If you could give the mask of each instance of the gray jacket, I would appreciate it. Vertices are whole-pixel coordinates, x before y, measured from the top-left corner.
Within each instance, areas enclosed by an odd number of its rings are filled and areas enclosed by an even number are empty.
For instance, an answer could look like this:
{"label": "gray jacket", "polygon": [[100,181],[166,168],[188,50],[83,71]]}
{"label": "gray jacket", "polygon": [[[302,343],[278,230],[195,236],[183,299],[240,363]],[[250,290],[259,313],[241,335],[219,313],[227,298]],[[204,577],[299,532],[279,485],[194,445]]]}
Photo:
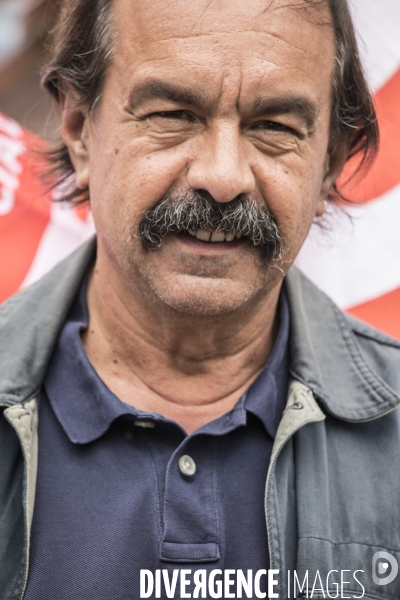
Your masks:
{"label": "gray jacket", "polygon": [[[372,561],[376,552],[387,551],[400,561],[400,412],[396,410],[400,403],[400,343],[345,315],[296,269],[292,267],[285,282],[291,312],[291,382],[287,405],[275,439],[266,487],[265,506],[272,569],[280,570],[274,590],[282,600],[293,596],[293,590],[288,590],[287,570],[294,570],[304,587],[297,597],[310,595],[318,570],[325,592],[315,592],[313,598],[327,597],[326,587],[337,598],[335,581],[344,578],[343,597],[360,597],[363,591],[352,576],[353,572],[363,570],[356,576],[365,589],[364,597],[391,600],[400,599],[400,575],[389,585],[381,585],[372,578]],[[85,273],[95,254],[95,241],[91,240],[34,285],[11,298],[0,306],[0,600],[19,600],[23,597],[29,569],[30,531],[34,507],[38,444],[38,394],[58,335]]]}

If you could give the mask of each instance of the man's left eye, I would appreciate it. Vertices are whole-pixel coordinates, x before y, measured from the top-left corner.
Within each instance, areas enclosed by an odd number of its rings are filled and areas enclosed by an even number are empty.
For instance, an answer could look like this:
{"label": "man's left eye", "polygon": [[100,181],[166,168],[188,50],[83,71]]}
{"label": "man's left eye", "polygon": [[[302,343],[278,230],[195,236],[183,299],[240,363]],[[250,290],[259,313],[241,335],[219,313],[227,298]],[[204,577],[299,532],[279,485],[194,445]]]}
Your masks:
{"label": "man's left eye", "polygon": [[257,129],[274,131],[283,132],[295,133],[293,129],[281,123],[273,121],[265,120],[267,121],[262,121],[253,125],[251,129]]}

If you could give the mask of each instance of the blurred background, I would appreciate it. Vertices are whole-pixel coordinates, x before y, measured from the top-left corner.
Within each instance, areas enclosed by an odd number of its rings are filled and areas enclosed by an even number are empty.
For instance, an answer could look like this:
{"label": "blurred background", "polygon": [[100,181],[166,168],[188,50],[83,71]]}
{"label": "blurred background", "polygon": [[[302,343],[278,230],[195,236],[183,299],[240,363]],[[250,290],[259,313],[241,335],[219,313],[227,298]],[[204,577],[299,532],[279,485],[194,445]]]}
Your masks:
{"label": "blurred background", "polygon": [[[346,193],[355,202],[345,213],[334,210],[325,229],[314,225],[296,262],[301,269],[343,309],[400,340],[400,0],[349,0],[359,40],[360,52],[376,105],[381,133],[381,145],[378,157],[369,173]],[[72,209],[54,202],[55,193],[46,188],[39,177],[38,148],[44,148],[44,140],[56,140],[58,135],[58,117],[47,96],[40,88],[40,70],[46,59],[46,45],[57,14],[59,0],[0,0],[0,303],[15,292],[36,280],[93,234],[94,228],[88,207]]]}
{"label": "blurred background", "polygon": [[52,138],[56,135],[57,127],[57,120],[55,115],[52,111],[49,99],[40,88],[40,79],[39,72],[45,60],[45,44],[55,19],[58,3],[53,0],[0,0],[0,111],[18,122],[29,130],[38,135]]}

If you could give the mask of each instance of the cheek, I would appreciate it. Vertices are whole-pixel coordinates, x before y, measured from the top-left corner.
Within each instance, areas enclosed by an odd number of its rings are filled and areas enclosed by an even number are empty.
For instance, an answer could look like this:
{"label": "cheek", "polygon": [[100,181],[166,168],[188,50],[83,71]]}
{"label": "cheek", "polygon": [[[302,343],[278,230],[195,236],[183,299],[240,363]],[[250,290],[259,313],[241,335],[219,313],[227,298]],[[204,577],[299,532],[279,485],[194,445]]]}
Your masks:
{"label": "cheek", "polygon": [[323,162],[316,153],[310,150],[306,156],[301,157],[297,155],[285,158],[285,160],[272,162],[257,171],[257,176],[261,186],[261,193],[277,222],[284,237],[292,242],[298,239],[302,243],[315,216],[322,183],[323,171]]}
{"label": "cheek", "polygon": [[[130,214],[131,218],[137,219],[142,216],[145,211],[152,207],[168,192],[173,188],[178,190],[181,183],[184,187],[184,177],[187,169],[188,159],[184,147],[171,148],[167,150],[152,151],[145,140],[114,136],[111,142],[109,137],[106,144],[96,143],[95,155],[91,159],[91,179],[94,183],[90,187],[91,200],[93,214],[104,211],[108,212]],[[106,148],[113,150],[102,151]]]}

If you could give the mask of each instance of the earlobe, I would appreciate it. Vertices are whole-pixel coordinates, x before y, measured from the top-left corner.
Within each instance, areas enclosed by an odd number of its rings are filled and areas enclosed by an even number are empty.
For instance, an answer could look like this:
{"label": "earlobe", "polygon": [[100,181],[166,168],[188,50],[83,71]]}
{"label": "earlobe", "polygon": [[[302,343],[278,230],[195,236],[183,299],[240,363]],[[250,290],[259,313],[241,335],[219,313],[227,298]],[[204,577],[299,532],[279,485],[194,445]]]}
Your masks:
{"label": "earlobe", "polygon": [[317,204],[315,216],[318,217],[322,217],[325,212],[325,203],[326,199],[325,197],[319,199]]}
{"label": "earlobe", "polygon": [[332,184],[331,185],[330,168],[330,156],[327,152],[324,163],[324,173],[321,187],[320,196],[317,203],[315,215],[317,217],[321,217],[325,212],[325,203],[328,197]]}
{"label": "earlobe", "polygon": [[[318,205],[322,203],[325,207],[325,201],[328,197],[332,189],[340,175],[348,158],[348,145],[346,141],[343,141],[336,143],[334,148],[327,152],[324,164],[324,174],[321,189],[320,199]],[[317,216],[321,216],[325,209],[319,214],[321,208],[317,207]]]}
{"label": "earlobe", "polygon": [[69,90],[63,97],[62,106],[62,117],[61,132],[62,138],[68,149],[70,158],[75,170],[77,187],[83,190],[87,188],[89,184],[89,151],[90,147],[89,122],[85,109],[78,103]]}

